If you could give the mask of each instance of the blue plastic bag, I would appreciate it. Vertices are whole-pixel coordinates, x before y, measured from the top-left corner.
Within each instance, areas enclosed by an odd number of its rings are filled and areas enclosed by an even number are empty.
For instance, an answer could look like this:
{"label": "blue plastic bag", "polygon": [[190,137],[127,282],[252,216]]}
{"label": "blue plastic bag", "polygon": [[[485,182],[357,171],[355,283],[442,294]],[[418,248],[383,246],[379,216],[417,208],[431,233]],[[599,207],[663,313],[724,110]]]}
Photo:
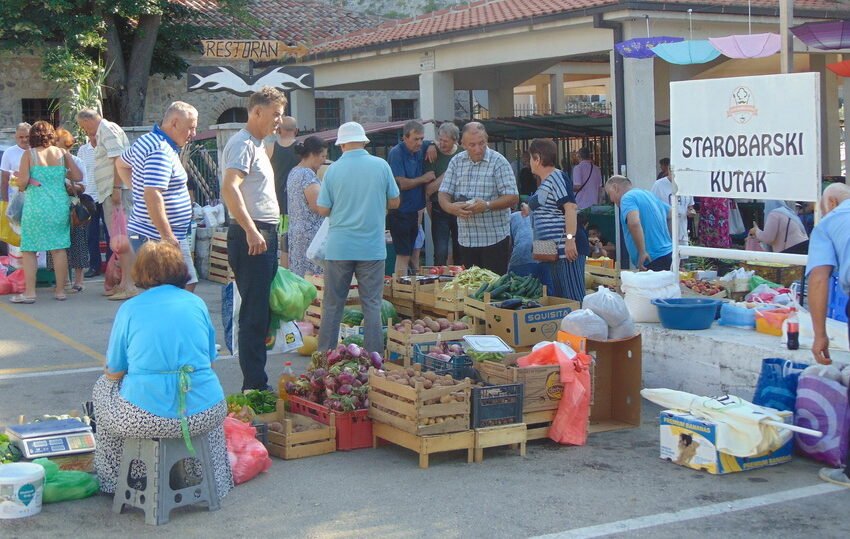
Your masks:
{"label": "blue plastic bag", "polygon": [[221,306],[222,323],[225,335],[225,344],[230,350],[232,355],[234,353],[233,340],[233,302],[234,298],[233,291],[235,283],[231,281],[222,288],[222,297]]}
{"label": "blue plastic bag", "polygon": [[762,367],[752,403],[782,411],[794,411],[799,378],[803,370],[810,365],[780,358],[765,358],[762,363]]}

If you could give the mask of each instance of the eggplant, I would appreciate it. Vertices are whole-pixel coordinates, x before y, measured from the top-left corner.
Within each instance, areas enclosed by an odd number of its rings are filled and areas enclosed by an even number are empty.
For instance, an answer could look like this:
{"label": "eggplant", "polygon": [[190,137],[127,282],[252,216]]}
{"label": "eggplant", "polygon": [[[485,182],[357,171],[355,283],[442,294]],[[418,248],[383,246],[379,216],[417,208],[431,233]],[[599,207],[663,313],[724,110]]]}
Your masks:
{"label": "eggplant", "polygon": [[339,387],[338,393],[341,395],[349,395],[352,391],[352,385],[348,384],[344,384]]}

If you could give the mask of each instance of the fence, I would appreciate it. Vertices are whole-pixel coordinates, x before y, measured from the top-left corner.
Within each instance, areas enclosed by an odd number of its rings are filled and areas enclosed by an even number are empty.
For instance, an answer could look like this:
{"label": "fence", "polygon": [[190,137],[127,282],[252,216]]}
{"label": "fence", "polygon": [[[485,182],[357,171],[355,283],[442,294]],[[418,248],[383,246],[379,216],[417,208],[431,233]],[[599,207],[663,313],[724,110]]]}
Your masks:
{"label": "fence", "polygon": [[[194,143],[186,146],[181,154],[182,160],[190,180],[190,185],[194,184],[193,191],[195,201],[202,206],[215,202],[220,198],[220,177],[218,169],[218,151],[214,148],[210,148],[208,143]],[[212,145],[215,146],[215,139],[212,139]]]}

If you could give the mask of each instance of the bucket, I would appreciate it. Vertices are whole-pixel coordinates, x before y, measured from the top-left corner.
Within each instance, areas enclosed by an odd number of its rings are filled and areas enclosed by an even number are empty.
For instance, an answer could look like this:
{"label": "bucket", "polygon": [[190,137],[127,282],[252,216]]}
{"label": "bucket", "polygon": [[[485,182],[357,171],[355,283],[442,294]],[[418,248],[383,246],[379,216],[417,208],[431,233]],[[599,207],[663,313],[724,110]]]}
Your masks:
{"label": "bucket", "polygon": [[720,301],[708,298],[703,299],[695,298],[672,298],[668,299],[652,299],[652,304],[656,306],[662,326],[668,329],[681,330],[702,330],[710,328],[714,321]]}
{"label": "bucket", "polygon": [[32,516],[41,512],[44,481],[44,468],[40,465],[28,463],[13,463],[11,464],[0,465],[0,519],[14,519]]}

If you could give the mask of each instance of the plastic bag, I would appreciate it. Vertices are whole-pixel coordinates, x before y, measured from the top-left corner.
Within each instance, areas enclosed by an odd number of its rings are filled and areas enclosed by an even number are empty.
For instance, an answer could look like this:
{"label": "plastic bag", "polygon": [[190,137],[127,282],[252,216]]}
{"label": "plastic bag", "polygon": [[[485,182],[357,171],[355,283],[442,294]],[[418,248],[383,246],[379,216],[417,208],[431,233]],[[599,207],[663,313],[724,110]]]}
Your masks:
{"label": "plastic bag", "polygon": [[270,296],[270,311],[282,321],[286,322],[295,321],[303,319],[307,309],[317,295],[317,291],[314,285],[285,268],[279,267],[271,285]]}
{"label": "plastic bag", "polygon": [[560,380],[564,385],[562,397],[548,434],[550,439],[560,444],[581,445],[586,444],[591,394],[590,366],[592,361],[591,357],[585,354],[578,354],[572,361],[558,351],[560,358]]}
{"label": "plastic bag", "polygon": [[15,191],[7,205],[5,214],[11,224],[20,227],[25,199],[25,192]]}
{"label": "plastic bag", "polygon": [[287,353],[297,350],[303,346],[303,340],[299,329],[296,323],[292,321],[287,322],[283,322],[273,314],[271,320],[270,326],[265,341],[267,353]]}
{"label": "plastic bag", "polygon": [[235,484],[240,484],[248,481],[260,473],[268,470],[272,463],[267,450],[260,441],[256,440],[256,429],[252,426],[232,417],[227,417],[224,421],[224,427],[226,447],[232,470],[233,477]]}
{"label": "plastic bag", "polygon": [[326,247],[329,230],[329,219],[325,218],[313,239],[307,249],[306,253],[306,257],[317,265],[321,265],[324,263],[326,255]]}
{"label": "plastic bag", "polygon": [[107,264],[104,282],[104,287],[105,291],[109,291],[120,284],[122,277],[122,270],[120,266],[119,257],[114,251]]}
{"label": "plastic bag", "polygon": [[235,283],[232,281],[226,284],[222,289],[221,306],[221,314],[222,324],[224,331],[224,342],[232,354],[235,354],[236,347],[234,345],[233,340],[234,318],[234,297]]}
{"label": "plastic bag", "polygon": [[0,241],[15,246],[20,246],[20,236],[11,225],[10,221],[6,214],[8,203],[7,201],[0,201]]}
{"label": "plastic bag", "polygon": [[34,459],[33,464],[41,465],[45,471],[45,478],[42,499],[44,503],[55,503],[65,501],[84,499],[92,496],[98,492],[100,488],[98,478],[90,473],[79,471],[64,471],[54,462],[44,458]]}
{"label": "plastic bag", "polygon": [[812,376],[804,374],[799,377],[795,407],[795,425],[821,431],[825,436],[818,438],[796,433],[796,446],[799,453],[825,463],[833,467],[840,467],[845,463],[848,449],[848,439],[850,435],[850,408],[847,388],[839,382],[819,376]]}
{"label": "plastic bag", "polygon": [[609,326],[620,326],[631,319],[629,311],[622,297],[603,286],[599,286],[598,291],[585,296],[582,303],[582,308],[591,310],[598,316],[604,320]]}
{"label": "plastic bag", "polygon": [[745,241],[745,250],[750,251],[754,251],[759,252],[764,250],[761,243],[756,237],[748,236]]}
{"label": "plastic bag", "polygon": [[17,294],[23,293],[25,290],[25,275],[23,269],[18,269],[11,273],[6,276],[7,281],[11,284],[12,293]]}
{"label": "plastic bag", "polygon": [[608,339],[613,340],[624,339],[632,337],[637,334],[637,331],[634,323],[630,318],[623,323],[617,326],[609,326],[608,333]]}
{"label": "plastic bag", "polygon": [[772,288],[781,288],[782,285],[772,282],[758,275],[753,274],[750,278],[750,289],[753,290],[762,285],[766,285]]}
{"label": "plastic bag", "polygon": [[652,323],[660,322],[657,308],[651,303],[651,299],[668,299],[681,297],[681,290],[677,273],[669,271],[661,271],[627,272],[623,271],[621,275],[622,281],[622,288],[625,294],[624,300],[633,321],[637,323],[645,322]]}
{"label": "plastic bag", "polygon": [[596,340],[608,340],[608,325],[604,320],[589,309],[581,309],[572,312],[565,316],[561,323],[561,330],[570,334]]}
{"label": "plastic bag", "polygon": [[129,240],[127,234],[127,221],[123,206],[116,206],[113,211],[112,220],[109,230],[110,240],[110,247],[113,253],[124,254],[130,250]]}
{"label": "plastic bag", "polygon": [[795,362],[779,358],[765,358],[762,362],[761,370],[754,394],[753,403],[759,405],[783,411],[793,411],[796,399],[798,381],[807,364]]}

